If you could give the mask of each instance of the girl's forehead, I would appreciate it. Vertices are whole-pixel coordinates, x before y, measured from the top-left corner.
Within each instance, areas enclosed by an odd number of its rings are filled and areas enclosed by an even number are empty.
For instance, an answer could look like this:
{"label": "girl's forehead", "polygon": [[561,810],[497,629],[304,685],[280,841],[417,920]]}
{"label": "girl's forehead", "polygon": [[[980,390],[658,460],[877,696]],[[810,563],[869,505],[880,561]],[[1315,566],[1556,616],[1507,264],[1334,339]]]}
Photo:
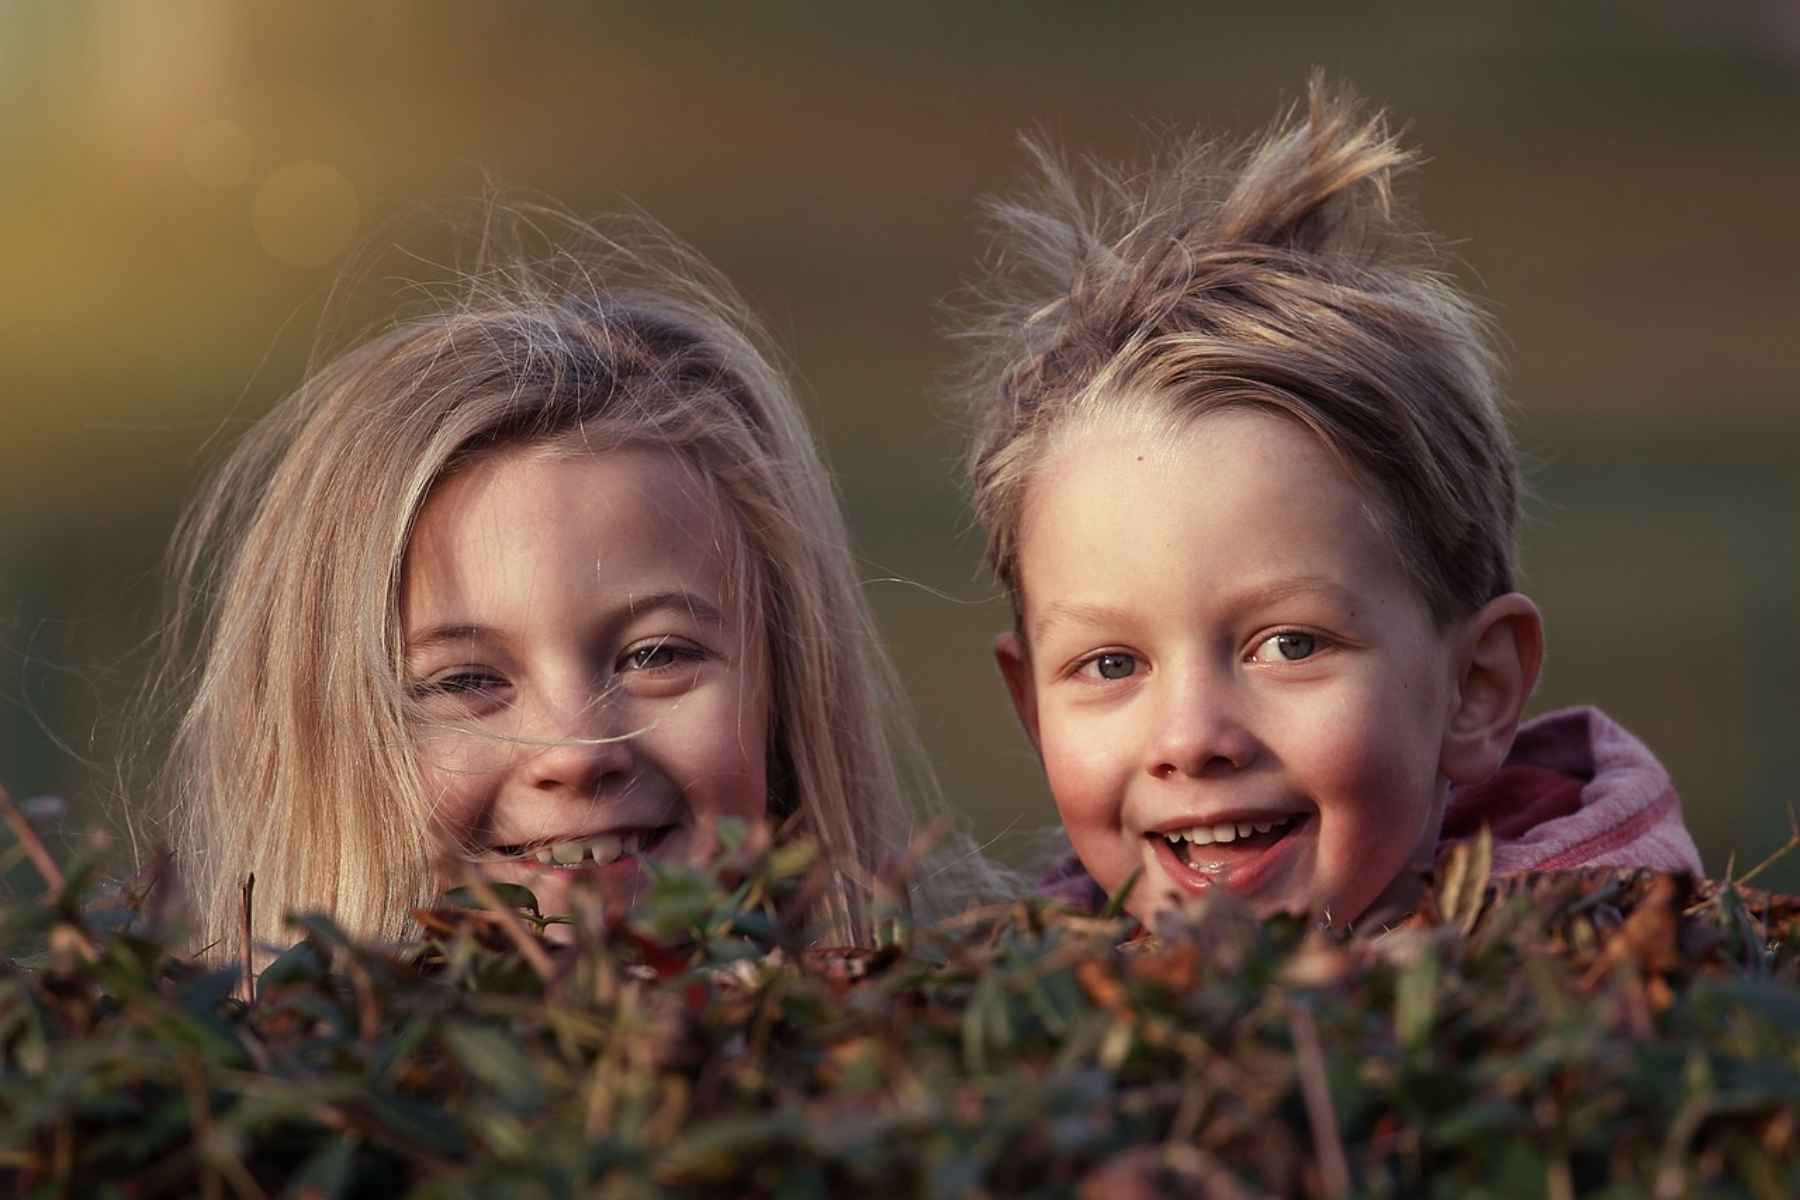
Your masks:
{"label": "girl's forehead", "polygon": [[481,455],[440,480],[429,491],[420,511],[420,524],[440,513],[466,521],[480,511],[490,517],[557,523],[571,513],[596,504],[636,512],[639,520],[670,520],[690,526],[696,538],[716,533],[734,523],[718,487],[686,456],[668,448],[639,442],[590,448],[559,441],[502,447]]}
{"label": "girl's forehead", "polygon": [[[597,452],[571,453],[524,445],[483,456],[439,482],[427,496],[415,524],[403,564],[404,589],[411,600],[425,593],[484,591],[506,578],[536,579],[541,586],[576,586],[589,576],[603,580],[642,576],[704,575],[719,581],[720,590],[737,591],[740,532],[718,489],[674,451],[646,446],[625,446]],[[718,604],[735,603],[737,597],[720,595]]]}

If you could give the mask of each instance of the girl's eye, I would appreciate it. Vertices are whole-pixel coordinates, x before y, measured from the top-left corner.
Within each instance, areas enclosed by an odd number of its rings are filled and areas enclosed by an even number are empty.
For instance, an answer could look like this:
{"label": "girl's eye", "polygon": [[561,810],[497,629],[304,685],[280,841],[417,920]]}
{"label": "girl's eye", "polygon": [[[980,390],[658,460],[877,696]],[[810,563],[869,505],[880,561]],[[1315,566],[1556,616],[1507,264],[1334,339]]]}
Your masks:
{"label": "girl's eye", "polygon": [[495,673],[478,670],[456,670],[419,682],[413,689],[415,696],[422,699],[441,695],[458,696],[489,691],[505,686],[506,681]]}
{"label": "girl's eye", "polygon": [[1137,672],[1139,664],[1136,655],[1120,652],[1107,652],[1089,659],[1085,665],[1091,667],[1094,673],[1104,680],[1118,680],[1128,678]]}
{"label": "girl's eye", "polygon": [[622,661],[624,669],[635,671],[654,671],[667,669],[683,663],[695,661],[702,657],[702,652],[695,648],[664,639],[636,647],[626,652]]}
{"label": "girl's eye", "polygon": [[1282,631],[1266,638],[1256,647],[1251,656],[1254,661],[1267,663],[1290,662],[1304,660],[1314,655],[1319,648],[1319,639],[1308,633],[1297,631]]}

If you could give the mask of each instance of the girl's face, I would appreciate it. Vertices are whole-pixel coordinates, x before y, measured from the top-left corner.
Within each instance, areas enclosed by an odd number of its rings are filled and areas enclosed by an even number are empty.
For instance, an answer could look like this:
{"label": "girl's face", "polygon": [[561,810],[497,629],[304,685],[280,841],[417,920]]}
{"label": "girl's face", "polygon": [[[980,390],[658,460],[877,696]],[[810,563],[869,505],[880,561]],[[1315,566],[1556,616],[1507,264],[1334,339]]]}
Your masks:
{"label": "girl's face", "polygon": [[1118,423],[1084,431],[1059,446],[1032,485],[1019,553],[1024,635],[1003,635],[997,647],[1001,668],[1041,759],[1073,847],[1097,882],[1111,894],[1142,868],[1127,908],[1145,921],[1169,898],[1225,887],[1264,913],[1289,910],[1355,919],[1413,862],[1430,862],[1446,793],[1444,750],[1459,692],[1454,637],[1439,631],[1368,511],[1366,495],[1314,435],[1290,419],[1241,408],[1208,414],[1171,440]]}
{"label": "girl's face", "polygon": [[545,913],[568,912],[568,886],[580,876],[600,879],[609,894],[631,894],[643,858],[682,858],[704,848],[717,817],[757,818],[764,813],[769,704],[767,666],[759,632],[741,626],[726,554],[733,530],[719,501],[672,453],[643,447],[572,456],[526,446],[489,456],[437,485],[422,508],[404,562],[402,611],[407,682],[420,708],[416,753],[442,828],[491,878],[530,886]]}

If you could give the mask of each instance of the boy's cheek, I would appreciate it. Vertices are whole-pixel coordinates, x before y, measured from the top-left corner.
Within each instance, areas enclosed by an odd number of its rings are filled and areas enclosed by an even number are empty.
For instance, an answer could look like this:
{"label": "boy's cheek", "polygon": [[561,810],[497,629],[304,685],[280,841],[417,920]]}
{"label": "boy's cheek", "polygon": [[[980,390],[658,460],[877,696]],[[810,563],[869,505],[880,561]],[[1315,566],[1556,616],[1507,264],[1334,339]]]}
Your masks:
{"label": "boy's cheek", "polygon": [[1066,824],[1077,820],[1085,825],[1100,822],[1117,824],[1118,793],[1122,785],[1122,757],[1104,732],[1058,721],[1048,716],[1040,723],[1042,760],[1050,789]]}
{"label": "boy's cheek", "polygon": [[1322,817],[1314,876],[1315,902],[1329,905],[1341,919],[1354,919],[1418,857],[1427,841],[1435,842],[1437,818],[1435,765],[1409,747],[1351,742],[1339,747],[1335,786],[1317,799]]}
{"label": "boy's cheek", "polygon": [[1047,725],[1041,750],[1046,778],[1063,825],[1074,849],[1100,886],[1109,890],[1118,885],[1138,861],[1126,844],[1127,833],[1121,828],[1125,765],[1116,754],[1107,754],[1103,738],[1072,738]]}

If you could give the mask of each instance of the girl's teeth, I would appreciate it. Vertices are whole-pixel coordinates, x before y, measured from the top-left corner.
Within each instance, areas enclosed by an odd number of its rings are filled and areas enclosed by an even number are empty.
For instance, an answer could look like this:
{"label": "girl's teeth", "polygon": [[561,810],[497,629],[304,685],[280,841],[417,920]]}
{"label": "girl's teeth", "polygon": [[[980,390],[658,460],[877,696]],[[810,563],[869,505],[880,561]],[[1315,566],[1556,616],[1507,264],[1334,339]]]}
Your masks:
{"label": "girl's teeth", "polygon": [[635,854],[642,845],[642,834],[620,835],[606,834],[583,840],[552,843],[538,848],[532,853],[535,860],[543,865],[574,866],[589,860],[602,865],[614,862],[626,854]]}
{"label": "girl's teeth", "polygon": [[639,855],[646,844],[662,831],[636,830],[617,834],[603,834],[585,839],[543,844],[530,851],[513,851],[518,857],[532,859],[542,865],[567,867],[576,866],[590,860],[599,865],[611,864],[624,857]]}

